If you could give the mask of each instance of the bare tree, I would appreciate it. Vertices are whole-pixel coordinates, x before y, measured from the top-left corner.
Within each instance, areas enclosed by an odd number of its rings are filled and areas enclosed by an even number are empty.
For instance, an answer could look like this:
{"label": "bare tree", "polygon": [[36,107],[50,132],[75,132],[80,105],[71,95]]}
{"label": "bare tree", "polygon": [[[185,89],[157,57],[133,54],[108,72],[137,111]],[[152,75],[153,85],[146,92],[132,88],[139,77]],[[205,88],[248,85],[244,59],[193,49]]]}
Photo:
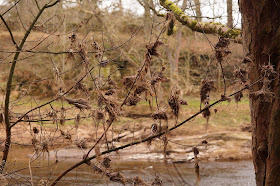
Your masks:
{"label": "bare tree", "polygon": [[199,21],[203,20],[202,19],[201,7],[200,0],[194,0],[195,6],[195,10],[198,22]]}
{"label": "bare tree", "polygon": [[232,0],[227,0],[227,25],[230,29],[231,28],[233,27],[233,23],[232,8]]}

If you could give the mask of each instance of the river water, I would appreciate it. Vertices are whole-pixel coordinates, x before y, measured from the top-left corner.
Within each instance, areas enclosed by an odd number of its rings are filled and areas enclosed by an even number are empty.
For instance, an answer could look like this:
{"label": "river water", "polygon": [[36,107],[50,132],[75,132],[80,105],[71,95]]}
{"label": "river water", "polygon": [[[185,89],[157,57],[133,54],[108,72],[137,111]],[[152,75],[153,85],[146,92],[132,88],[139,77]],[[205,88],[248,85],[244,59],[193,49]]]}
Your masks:
{"label": "river water", "polygon": [[[194,170],[194,163],[171,163],[148,161],[120,161],[113,159],[112,162],[113,171],[119,171],[127,178],[139,177],[147,182],[152,183],[157,175],[163,181],[163,185],[195,185],[196,181],[196,178]],[[242,161],[207,162],[200,162],[200,180],[199,185],[204,186],[225,186],[229,185],[238,186],[254,186],[255,184],[254,168],[251,160]],[[48,158],[47,154],[30,164],[32,173],[32,182],[36,185],[48,183],[65,170],[80,160],[61,160],[57,163],[52,159]],[[8,176],[6,178],[8,182],[8,185],[31,185],[30,169],[28,167],[28,162],[30,157],[22,156],[31,150],[19,149],[14,151],[7,167]],[[90,166],[86,165],[82,165],[67,174],[58,185],[66,186],[67,185],[120,185],[120,184],[112,182],[104,175],[94,172]]]}

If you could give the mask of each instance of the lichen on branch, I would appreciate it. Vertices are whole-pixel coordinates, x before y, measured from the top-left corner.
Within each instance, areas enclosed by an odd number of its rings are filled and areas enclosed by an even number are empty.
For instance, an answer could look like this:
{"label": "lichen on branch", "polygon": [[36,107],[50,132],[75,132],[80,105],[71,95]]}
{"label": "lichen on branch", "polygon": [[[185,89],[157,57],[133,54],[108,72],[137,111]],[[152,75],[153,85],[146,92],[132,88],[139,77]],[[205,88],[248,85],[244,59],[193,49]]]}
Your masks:
{"label": "lichen on branch", "polygon": [[175,14],[174,15],[179,22],[188,27],[194,31],[206,33],[211,34],[218,34],[225,37],[237,40],[237,42],[241,42],[241,30],[228,28],[228,27],[219,23],[215,23],[211,22],[207,23],[199,22],[197,20],[193,19],[186,15],[185,14],[177,5],[172,2],[168,0],[160,0],[160,3],[166,10],[171,11]]}

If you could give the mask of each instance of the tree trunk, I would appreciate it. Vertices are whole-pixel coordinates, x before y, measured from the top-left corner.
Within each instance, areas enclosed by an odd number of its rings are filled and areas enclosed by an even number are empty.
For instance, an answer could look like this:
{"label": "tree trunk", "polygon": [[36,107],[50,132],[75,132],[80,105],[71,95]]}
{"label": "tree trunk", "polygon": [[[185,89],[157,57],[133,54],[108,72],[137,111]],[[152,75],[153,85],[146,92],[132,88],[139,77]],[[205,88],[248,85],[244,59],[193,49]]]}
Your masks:
{"label": "tree trunk", "polygon": [[151,23],[152,25],[151,18],[149,3],[149,0],[144,0],[144,10],[145,8],[144,17],[144,21],[145,25],[144,23],[145,40],[148,40],[150,36],[151,30]]}
{"label": "tree trunk", "polygon": [[[270,71],[268,69],[264,75],[261,69],[262,65],[266,65],[268,68],[271,64],[276,74],[268,76],[263,80],[269,81],[266,85],[265,81],[261,81],[250,89],[250,102],[252,130],[252,151],[254,166],[255,166],[256,182],[257,186],[264,185],[280,185],[280,104],[279,100],[280,94],[279,80],[280,48],[280,10],[280,0],[267,0],[263,1],[251,0],[241,0],[239,3],[242,15],[243,39],[243,44],[245,53],[253,62],[248,62],[249,70],[249,80],[253,82],[261,78]],[[260,92],[261,88],[264,92]]]}
{"label": "tree trunk", "polygon": [[227,0],[227,27],[232,28],[233,27],[233,23],[232,10],[232,0]]}
{"label": "tree trunk", "polygon": [[200,5],[200,1],[198,0],[194,0],[195,6],[196,7],[195,9],[196,13],[197,19],[200,23],[202,20],[202,15]]}

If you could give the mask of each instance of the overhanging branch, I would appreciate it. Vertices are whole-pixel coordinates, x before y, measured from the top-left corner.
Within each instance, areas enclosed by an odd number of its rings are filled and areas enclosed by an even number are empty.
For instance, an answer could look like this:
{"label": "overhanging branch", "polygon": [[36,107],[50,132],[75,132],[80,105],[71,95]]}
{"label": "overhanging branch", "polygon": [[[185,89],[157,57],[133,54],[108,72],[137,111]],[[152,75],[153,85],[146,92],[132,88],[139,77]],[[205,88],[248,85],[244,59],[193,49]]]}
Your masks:
{"label": "overhanging branch", "polygon": [[160,3],[165,9],[174,13],[174,15],[179,22],[188,27],[194,31],[211,34],[218,34],[225,37],[237,40],[237,42],[241,42],[241,30],[228,28],[228,27],[219,23],[215,23],[211,22],[207,23],[199,22],[197,20],[193,19],[186,15],[185,14],[177,5],[172,2],[168,0],[160,0]]}

